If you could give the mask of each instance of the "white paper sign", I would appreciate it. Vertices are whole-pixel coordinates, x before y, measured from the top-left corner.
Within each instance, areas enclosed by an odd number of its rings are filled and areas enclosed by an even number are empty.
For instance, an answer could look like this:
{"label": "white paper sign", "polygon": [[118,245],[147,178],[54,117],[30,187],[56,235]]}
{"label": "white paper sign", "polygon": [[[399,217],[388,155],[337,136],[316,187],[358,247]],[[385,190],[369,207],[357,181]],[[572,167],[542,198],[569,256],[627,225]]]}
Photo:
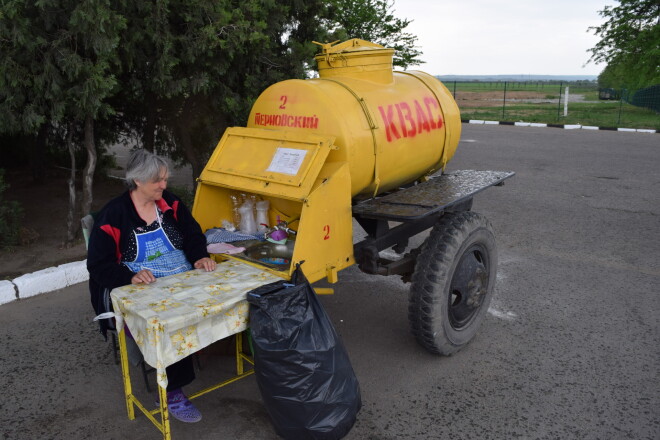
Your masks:
{"label": "white paper sign", "polygon": [[307,152],[307,150],[294,149],[290,148],[277,148],[272,160],[267,170],[268,171],[291,175],[297,175]]}

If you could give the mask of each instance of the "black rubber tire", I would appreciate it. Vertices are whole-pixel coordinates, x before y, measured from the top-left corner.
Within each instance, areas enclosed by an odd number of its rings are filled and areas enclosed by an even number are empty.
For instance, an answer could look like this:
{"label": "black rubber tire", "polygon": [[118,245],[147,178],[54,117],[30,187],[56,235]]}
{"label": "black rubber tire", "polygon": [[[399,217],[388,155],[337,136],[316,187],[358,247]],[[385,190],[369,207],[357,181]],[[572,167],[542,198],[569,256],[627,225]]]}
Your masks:
{"label": "black rubber tire", "polygon": [[473,212],[468,211],[444,214],[433,228],[429,236],[422,246],[420,254],[416,260],[410,291],[408,316],[412,332],[418,342],[431,353],[446,355],[451,355],[466,345],[475,335],[486,314],[492,295],[496,278],[497,264],[497,253],[494,235],[490,222],[483,216]]}

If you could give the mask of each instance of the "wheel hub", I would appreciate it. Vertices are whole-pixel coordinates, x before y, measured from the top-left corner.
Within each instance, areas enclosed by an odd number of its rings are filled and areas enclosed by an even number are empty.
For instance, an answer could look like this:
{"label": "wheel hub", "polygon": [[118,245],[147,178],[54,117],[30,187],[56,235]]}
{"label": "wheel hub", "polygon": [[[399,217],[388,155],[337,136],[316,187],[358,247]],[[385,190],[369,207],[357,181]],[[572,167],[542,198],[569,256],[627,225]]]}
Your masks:
{"label": "wheel hub", "polygon": [[471,320],[479,309],[482,304],[488,289],[488,263],[485,257],[486,253],[477,246],[473,246],[463,254],[457,266],[451,281],[449,300],[449,318],[452,326],[456,329],[460,329],[466,326]]}

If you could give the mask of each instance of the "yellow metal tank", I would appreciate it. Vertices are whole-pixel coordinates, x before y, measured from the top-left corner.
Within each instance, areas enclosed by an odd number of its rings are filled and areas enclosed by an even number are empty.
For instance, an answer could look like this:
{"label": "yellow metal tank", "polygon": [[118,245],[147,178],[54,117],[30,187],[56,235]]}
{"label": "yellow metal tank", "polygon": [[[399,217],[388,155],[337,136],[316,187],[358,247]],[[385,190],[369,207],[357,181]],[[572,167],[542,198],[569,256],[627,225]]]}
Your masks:
{"label": "yellow metal tank", "polygon": [[273,84],[259,96],[250,113],[248,127],[295,131],[334,136],[336,149],[330,152],[327,162],[344,162],[348,164],[351,182],[351,195],[374,195],[400,186],[443,168],[453,155],[459,142],[461,127],[459,110],[451,94],[442,83],[431,75],[418,71],[393,71],[392,59],[394,50],[363,40],[353,39],[339,44],[322,44],[322,52],[316,57],[320,78],[304,80],[289,80]]}

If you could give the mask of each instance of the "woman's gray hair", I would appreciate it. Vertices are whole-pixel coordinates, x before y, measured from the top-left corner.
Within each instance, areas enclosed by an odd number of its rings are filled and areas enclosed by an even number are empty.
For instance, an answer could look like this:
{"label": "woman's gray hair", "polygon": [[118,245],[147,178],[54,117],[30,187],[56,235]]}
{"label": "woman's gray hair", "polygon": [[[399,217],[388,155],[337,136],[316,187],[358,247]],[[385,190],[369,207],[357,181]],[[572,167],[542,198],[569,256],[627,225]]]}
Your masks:
{"label": "woman's gray hair", "polygon": [[128,188],[131,191],[137,188],[136,181],[145,183],[150,182],[154,182],[160,179],[163,175],[163,169],[166,174],[169,170],[167,162],[162,158],[144,149],[139,149],[134,151],[129,158],[126,167],[125,181]]}

